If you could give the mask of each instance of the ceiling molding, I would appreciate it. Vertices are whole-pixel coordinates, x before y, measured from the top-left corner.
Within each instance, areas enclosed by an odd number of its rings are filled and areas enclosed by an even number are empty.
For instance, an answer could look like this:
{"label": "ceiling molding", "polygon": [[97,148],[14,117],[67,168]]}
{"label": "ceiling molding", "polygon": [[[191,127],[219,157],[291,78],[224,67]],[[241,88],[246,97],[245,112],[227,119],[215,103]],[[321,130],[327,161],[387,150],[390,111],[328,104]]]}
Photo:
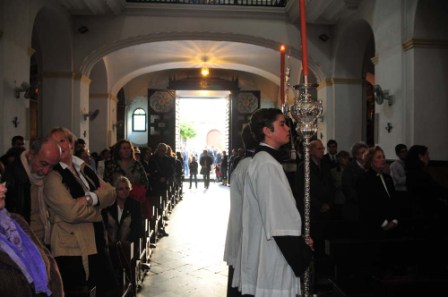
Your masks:
{"label": "ceiling molding", "polygon": [[319,84],[318,90],[319,89],[339,84],[348,85],[362,85],[363,82],[362,79],[341,78],[340,78],[330,78],[332,79],[327,79],[323,81],[318,82]]}
{"label": "ceiling molding", "polygon": [[414,48],[448,48],[448,40],[432,39],[423,39],[413,38],[404,42],[402,46],[405,52],[406,51],[407,51]]}

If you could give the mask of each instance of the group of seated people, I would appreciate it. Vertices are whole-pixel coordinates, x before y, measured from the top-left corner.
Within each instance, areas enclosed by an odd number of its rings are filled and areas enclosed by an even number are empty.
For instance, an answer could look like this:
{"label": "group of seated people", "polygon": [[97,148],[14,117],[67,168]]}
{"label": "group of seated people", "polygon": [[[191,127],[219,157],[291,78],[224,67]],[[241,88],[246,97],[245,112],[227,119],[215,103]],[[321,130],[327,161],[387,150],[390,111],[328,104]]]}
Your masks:
{"label": "group of seated people", "polygon": [[[94,287],[96,296],[120,296],[122,292],[120,287],[121,277],[116,264],[111,261],[111,253],[116,252],[117,242],[122,249],[129,250],[130,243],[144,237],[144,220],[151,218],[152,208],[159,200],[157,196],[165,194],[171,183],[180,178],[176,173],[176,160],[162,142],[151,157],[140,161],[136,158],[134,146],[128,140],[121,140],[111,148],[110,159],[92,161],[84,144],[79,142],[70,130],[58,127],[51,130],[48,136],[35,140],[28,150],[24,150],[8,162],[3,173],[0,188],[0,272],[2,279],[0,290],[6,296],[88,296]],[[158,235],[167,235],[162,228]]]}
{"label": "group of seated people", "polygon": [[[312,140],[310,144],[310,195],[311,205],[310,209],[311,235],[314,241],[314,267],[316,282],[331,275],[333,270],[326,256],[325,241],[339,238],[358,240],[391,240],[433,238],[446,238],[443,231],[448,225],[448,188],[439,182],[429,169],[429,149],[422,145],[414,145],[408,150],[406,145],[400,144],[394,148],[398,159],[388,163],[383,149],[379,146],[370,147],[362,142],[354,143],[350,153],[346,151],[337,151],[337,141],[331,140],[327,142],[328,153],[324,154],[325,148],[320,140]],[[299,166],[291,179],[299,210],[304,217],[304,159],[299,158]],[[337,226],[346,229],[337,231]]]}
{"label": "group of seated people", "polygon": [[[351,157],[348,151],[337,151],[337,142],[333,140],[328,141],[327,146],[329,152],[324,154],[325,148],[320,140],[313,140],[310,144],[310,179],[311,213],[312,221],[318,222],[314,232],[321,232],[319,222],[327,220],[343,220],[351,222],[359,222],[361,236],[388,236],[395,233],[403,220],[419,219],[428,221],[441,220],[448,214],[448,191],[447,187],[437,182],[428,169],[429,161],[429,151],[427,147],[422,145],[414,145],[408,150],[405,144],[398,144],[395,149],[398,159],[389,164],[383,150],[380,146],[369,147],[363,142],[355,143],[351,150]],[[304,161],[299,161],[298,168],[292,180],[299,209],[303,212],[304,184]],[[312,238],[320,238],[319,234]]]}

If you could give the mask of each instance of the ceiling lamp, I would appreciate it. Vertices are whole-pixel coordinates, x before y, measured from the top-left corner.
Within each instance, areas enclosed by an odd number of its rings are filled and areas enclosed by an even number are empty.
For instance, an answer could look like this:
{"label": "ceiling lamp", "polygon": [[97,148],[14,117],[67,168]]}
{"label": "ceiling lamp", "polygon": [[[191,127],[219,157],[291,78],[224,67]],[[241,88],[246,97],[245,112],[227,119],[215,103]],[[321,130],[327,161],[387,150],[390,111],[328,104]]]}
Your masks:
{"label": "ceiling lamp", "polygon": [[209,74],[209,68],[204,64],[201,69],[201,74],[203,77],[207,77]]}

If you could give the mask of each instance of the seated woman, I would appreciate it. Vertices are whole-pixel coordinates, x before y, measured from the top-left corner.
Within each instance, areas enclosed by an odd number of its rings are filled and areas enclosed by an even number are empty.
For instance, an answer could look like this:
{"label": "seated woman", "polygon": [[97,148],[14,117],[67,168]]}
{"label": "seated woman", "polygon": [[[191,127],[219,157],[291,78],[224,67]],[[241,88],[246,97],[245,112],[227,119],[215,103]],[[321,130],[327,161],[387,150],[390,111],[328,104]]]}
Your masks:
{"label": "seated woman", "polygon": [[409,150],[405,160],[406,180],[406,184],[412,205],[412,215],[414,219],[421,220],[423,227],[428,228],[421,234],[432,234],[436,235],[447,226],[448,208],[448,189],[444,187],[436,181],[428,171],[428,165],[430,160],[429,155],[429,151],[427,147],[422,145],[414,145]]}
{"label": "seated woman", "polygon": [[127,178],[122,176],[117,178],[115,185],[117,199],[113,205],[107,208],[102,211],[103,220],[107,231],[108,242],[110,254],[117,279],[120,283],[123,268],[130,269],[130,247],[132,242],[134,242],[134,254],[137,254],[139,239],[144,237],[144,223],[140,208],[140,203],[130,197],[130,192],[132,189],[131,181]]}
{"label": "seated woman", "polygon": [[58,297],[64,295],[61,277],[58,268],[54,259],[50,253],[40,242],[37,237],[33,234],[25,220],[21,216],[14,214],[8,212],[5,207],[5,197],[6,189],[5,184],[0,184],[0,288],[1,296],[49,296]]}
{"label": "seated woman", "polygon": [[107,208],[102,211],[103,220],[105,224],[110,245],[119,242],[126,243],[135,242],[144,235],[144,222],[140,210],[140,204],[129,197],[132,186],[128,178],[123,176],[118,178],[115,184],[116,194],[117,199],[113,205]]}
{"label": "seated woman", "polygon": [[370,148],[367,152],[364,159],[367,172],[360,177],[357,187],[360,210],[360,217],[361,237],[376,238],[393,237],[397,235],[397,231],[399,215],[398,202],[395,195],[395,190],[392,178],[387,174],[383,173],[386,165],[385,156],[383,150],[378,146]]}

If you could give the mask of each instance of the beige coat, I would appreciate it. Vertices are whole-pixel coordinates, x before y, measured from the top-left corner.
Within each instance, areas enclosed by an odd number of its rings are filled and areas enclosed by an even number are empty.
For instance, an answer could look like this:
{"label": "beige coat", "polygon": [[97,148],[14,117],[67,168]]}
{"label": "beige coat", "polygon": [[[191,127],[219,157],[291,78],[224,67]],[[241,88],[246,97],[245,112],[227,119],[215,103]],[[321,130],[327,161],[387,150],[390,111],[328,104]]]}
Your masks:
{"label": "beige coat", "polygon": [[[62,182],[62,177],[59,172],[53,170],[46,178],[44,187],[45,199],[49,209],[52,227],[51,236],[51,249],[54,256],[82,256],[84,269],[85,269],[87,279],[89,275],[88,262],[88,255],[97,254],[93,222],[97,222],[102,221],[101,210],[113,204],[115,200],[116,194],[114,187],[100,179],[100,187],[94,192],[97,194],[99,202],[96,206],[90,206],[85,203],[84,199],[74,199],[69,190]],[[82,172],[85,164],[80,167]],[[77,178],[80,184],[83,182]]]}

